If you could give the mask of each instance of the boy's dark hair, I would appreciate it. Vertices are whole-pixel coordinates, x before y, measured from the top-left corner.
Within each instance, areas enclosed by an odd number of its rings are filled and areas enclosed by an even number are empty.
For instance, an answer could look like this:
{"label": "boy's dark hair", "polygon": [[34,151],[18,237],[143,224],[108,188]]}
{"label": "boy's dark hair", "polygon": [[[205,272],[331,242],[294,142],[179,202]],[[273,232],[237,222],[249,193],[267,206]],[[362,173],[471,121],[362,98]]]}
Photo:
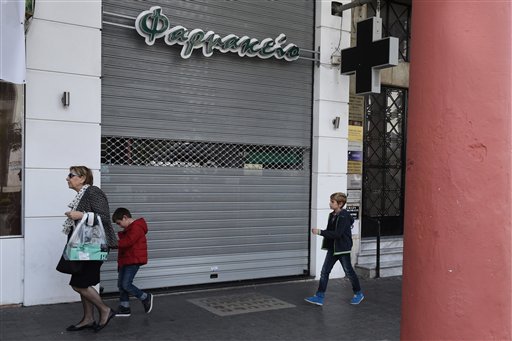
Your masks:
{"label": "boy's dark hair", "polygon": [[128,209],[124,208],[121,207],[116,209],[112,216],[112,220],[114,223],[118,220],[122,220],[124,215],[129,218],[131,218],[132,217],[130,212]]}

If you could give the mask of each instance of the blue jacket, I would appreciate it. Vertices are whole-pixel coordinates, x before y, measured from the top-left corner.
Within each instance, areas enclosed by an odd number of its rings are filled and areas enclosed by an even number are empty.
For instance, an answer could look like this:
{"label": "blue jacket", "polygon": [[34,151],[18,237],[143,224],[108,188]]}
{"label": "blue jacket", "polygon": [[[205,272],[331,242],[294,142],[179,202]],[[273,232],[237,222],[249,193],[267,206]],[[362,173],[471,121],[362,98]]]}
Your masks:
{"label": "blue jacket", "polygon": [[322,244],[322,249],[326,249],[333,252],[334,255],[345,253],[351,250],[353,243],[351,230],[354,220],[347,210],[343,209],[336,215],[333,211],[329,215],[328,222],[326,230],[321,230],[321,234],[324,238]]}

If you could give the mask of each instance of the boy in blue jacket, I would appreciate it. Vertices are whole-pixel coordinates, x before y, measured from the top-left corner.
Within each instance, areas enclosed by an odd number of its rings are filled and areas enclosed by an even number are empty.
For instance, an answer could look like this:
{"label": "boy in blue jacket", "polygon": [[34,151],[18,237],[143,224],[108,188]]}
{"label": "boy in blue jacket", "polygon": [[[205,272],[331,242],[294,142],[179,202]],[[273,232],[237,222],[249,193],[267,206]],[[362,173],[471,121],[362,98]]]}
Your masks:
{"label": "boy in blue jacket", "polygon": [[330,273],[335,263],[339,260],[346,275],[350,280],[354,294],[351,300],[350,304],[359,304],[364,298],[360,285],[358,277],[352,266],[350,253],[353,244],[351,230],[354,220],[350,214],[343,208],[346,204],[347,198],[346,194],[339,192],[331,194],[329,206],[333,210],[329,215],[328,222],[326,230],[321,230],[317,228],[312,228],[311,232],[316,235],[320,235],[324,237],[321,248],[327,250],[326,256],[324,262],[321,272],[320,280],[318,289],[315,295],[304,299],[310,303],[322,306],[323,304]]}

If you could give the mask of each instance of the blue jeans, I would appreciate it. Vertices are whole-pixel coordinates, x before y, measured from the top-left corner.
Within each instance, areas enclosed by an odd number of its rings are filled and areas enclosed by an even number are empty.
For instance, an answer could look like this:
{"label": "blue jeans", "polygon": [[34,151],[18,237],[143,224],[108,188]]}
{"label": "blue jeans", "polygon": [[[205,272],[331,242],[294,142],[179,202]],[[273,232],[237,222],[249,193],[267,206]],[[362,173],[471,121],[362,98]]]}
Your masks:
{"label": "blue jeans", "polygon": [[126,265],[121,267],[120,267],[118,275],[118,286],[120,294],[120,302],[128,302],[130,294],[134,296],[140,300],[144,292],[142,291],[133,284],[133,280],[138,271],[140,267],[139,265]]}
{"label": "blue jeans", "polygon": [[328,249],[321,272],[319,285],[317,295],[323,297],[325,293],[329,279],[330,272],[337,261],[339,260],[346,275],[350,281],[352,286],[352,289],[354,293],[361,291],[359,280],[357,275],[352,267],[350,253],[337,255],[333,255],[333,251]]}

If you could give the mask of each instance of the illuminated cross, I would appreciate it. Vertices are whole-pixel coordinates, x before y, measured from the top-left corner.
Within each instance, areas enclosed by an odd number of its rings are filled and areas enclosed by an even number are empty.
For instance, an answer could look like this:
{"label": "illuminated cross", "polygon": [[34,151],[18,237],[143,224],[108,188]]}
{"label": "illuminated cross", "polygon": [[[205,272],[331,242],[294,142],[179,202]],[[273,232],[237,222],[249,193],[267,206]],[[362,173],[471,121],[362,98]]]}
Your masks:
{"label": "illuminated cross", "polygon": [[357,23],[357,46],[342,50],[341,55],[341,74],[345,75],[356,74],[356,95],[362,95],[372,93],[380,93],[380,69],[398,65],[398,38],[394,37],[388,37],[381,40],[382,32],[382,18],[371,17]]}

